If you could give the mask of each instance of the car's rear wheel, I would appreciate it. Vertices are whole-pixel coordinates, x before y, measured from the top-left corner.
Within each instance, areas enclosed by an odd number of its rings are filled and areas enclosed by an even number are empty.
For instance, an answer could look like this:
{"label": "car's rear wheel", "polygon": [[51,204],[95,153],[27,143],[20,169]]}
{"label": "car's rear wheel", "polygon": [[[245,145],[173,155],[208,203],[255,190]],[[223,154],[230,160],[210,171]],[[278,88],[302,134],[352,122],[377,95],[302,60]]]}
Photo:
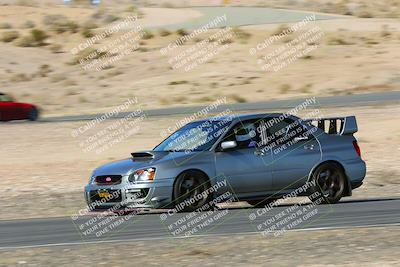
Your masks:
{"label": "car's rear wheel", "polygon": [[315,183],[313,187],[311,192],[310,199],[314,202],[325,204],[333,204],[338,202],[344,194],[346,185],[346,178],[341,166],[335,163],[325,163],[318,167],[313,173],[313,180]]}
{"label": "car's rear wheel", "polygon": [[30,108],[29,112],[28,113],[28,119],[31,121],[35,121],[37,120],[39,116],[39,112],[37,108]]}
{"label": "car's rear wheel", "polygon": [[275,201],[277,199],[275,198],[266,198],[262,200],[247,200],[248,203],[253,206],[257,208],[261,208],[264,207],[269,204]]}
{"label": "car's rear wheel", "polygon": [[198,171],[191,170],[183,173],[178,176],[174,185],[174,198],[175,208],[178,212],[183,211],[193,211],[197,210],[201,208],[208,209],[212,207],[206,207],[205,205],[210,205],[209,201],[211,200],[212,196],[205,191],[210,188],[210,184],[208,178],[202,173]]}

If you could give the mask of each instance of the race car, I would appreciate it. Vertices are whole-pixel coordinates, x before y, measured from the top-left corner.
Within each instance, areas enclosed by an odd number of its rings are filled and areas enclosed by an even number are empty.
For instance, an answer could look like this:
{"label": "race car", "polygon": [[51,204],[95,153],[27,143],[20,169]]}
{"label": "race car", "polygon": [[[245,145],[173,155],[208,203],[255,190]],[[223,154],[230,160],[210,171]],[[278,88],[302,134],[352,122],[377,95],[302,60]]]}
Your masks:
{"label": "race car", "polygon": [[39,115],[39,111],[38,107],[32,104],[26,103],[21,103],[17,102],[10,96],[4,93],[0,93],[0,121],[23,120],[29,120],[34,121],[38,119]]}
{"label": "race car", "polygon": [[304,120],[298,117],[282,113],[269,113],[224,116],[190,122],[172,134],[153,149],[148,151],[132,153],[130,158],[110,163],[94,170],[85,189],[85,197],[90,210],[116,208],[166,208],[182,211],[199,211],[203,206],[228,193],[234,197],[234,201],[245,201],[255,206],[265,205],[295,191],[298,196],[307,196],[313,201],[319,200],[318,204],[328,203],[333,204],[339,201],[342,197],[351,196],[353,190],[362,185],[366,172],[366,165],[361,156],[360,148],[354,135],[358,130],[355,116],[311,119]]}

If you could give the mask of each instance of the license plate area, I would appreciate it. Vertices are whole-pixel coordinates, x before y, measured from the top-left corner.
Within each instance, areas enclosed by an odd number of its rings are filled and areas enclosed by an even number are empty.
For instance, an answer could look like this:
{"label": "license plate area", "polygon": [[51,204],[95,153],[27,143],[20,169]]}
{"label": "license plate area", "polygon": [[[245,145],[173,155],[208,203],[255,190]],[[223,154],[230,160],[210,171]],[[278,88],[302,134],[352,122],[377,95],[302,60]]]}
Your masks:
{"label": "license plate area", "polygon": [[99,190],[98,195],[100,198],[112,198],[113,195],[106,190]]}
{"label": "license plate area", "polygon": [[106,189],[98,189],[100,190],[93,191],[92,190],[90,194],[92,202],[98,200],[96,201],[100,201],[103,203],[110,203],[121,202],[122,200],[121,192],[120,190]]}

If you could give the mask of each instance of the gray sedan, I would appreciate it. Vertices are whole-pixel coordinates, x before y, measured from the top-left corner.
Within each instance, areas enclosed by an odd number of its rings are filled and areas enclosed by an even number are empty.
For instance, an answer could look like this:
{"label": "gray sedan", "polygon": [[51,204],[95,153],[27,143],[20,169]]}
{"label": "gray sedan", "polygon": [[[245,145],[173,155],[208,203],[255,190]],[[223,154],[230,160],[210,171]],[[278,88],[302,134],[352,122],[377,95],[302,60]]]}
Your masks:
{"label": "gray sedan", "polygon": [[319,203],[335,203],[345,196],[350,196],[353,190],[361,185],[366,173],[366,164],[361,158],[360,148],[354,135],[358,130],[355,116],[311,119],[304,120],[295,116],[279,113],[269,114],[250,114],[210,118],[189,123],[172,134],[152,150],[132,153],[129,158],[104,165],[94,171],[85,190],[85,197],[90,209],[169,208],[178,211],[193,211],[202,209],[227,200],[244,201],[256,206],[265,205],[288,194],[299,196],[307,196]]}

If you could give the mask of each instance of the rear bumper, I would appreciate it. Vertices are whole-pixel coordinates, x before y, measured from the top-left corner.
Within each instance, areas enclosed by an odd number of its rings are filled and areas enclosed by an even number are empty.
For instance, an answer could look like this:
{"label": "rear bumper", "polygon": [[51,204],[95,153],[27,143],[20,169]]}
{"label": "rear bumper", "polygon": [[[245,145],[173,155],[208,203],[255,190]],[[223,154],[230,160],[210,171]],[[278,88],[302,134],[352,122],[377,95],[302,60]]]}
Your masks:
{"label": "rear bumper", "polygon": [[352,190],[357,188],[361,186],[363,184],[362,180],[361,182],[355,182],[351,183],[351,186]]}
{"label": "rear bumper", "polygon": [[354,189],[360,187],[363,183],[363,181],[366,175],[366,163],[360,158],[358,159],[346,162],[344,166],[346,174],[349,180],[349,182],[353,190]]}
{"label": "rear bumper", "polygon": [[[163,179],[162,181],[158,181],[142,183],[130,183],[126,184],[122,183],[118,185],[101,186],[94,184],[90,184],[85,187],[85,191],[84,193],[87,204],[90,210],[101,210],[108,209],[117,210],[127,208],[167,208],[171,202],[172,194],[173,179]],[[102,192],[107,192],[112,196],[105,198],[102,194]]]}

